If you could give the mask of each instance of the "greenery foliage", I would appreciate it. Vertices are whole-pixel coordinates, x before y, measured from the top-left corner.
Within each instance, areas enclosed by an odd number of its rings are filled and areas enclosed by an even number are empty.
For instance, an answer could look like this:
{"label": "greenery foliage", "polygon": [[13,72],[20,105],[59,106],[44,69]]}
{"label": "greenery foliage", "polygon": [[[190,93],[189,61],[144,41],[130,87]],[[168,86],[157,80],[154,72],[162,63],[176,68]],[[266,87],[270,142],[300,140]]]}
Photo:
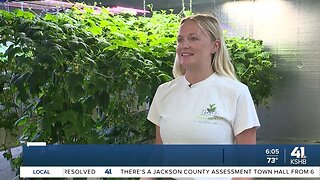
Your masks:
{"label": "greenery foliage", "polygon": [[266,51],[262,40],[258,40],[247,38],[231,37],[226,39],[227,47],[236,70],[237,76],[241,82],[245,83],[249,88],[251,92],[254,101],[256,105],[262,104],[266,104],[266,98],[271,97],[272,85],[272,81],[276,78],[272,70],[275,66],[275,64],[272,60],[271,52]]}
{"label": "greenery foliage", "polygon": [[[19,10],[12,12],[0,11],[0,43],[6,50],[0,54],[0,127],[11,129],[23,128],[19,141],[44,141],[48,143],[89,143],[93,144],[102,143],[142,143],[153,137],[154,126],[146,120],[147,109],[144,105],[150,103],[159,84],[171,80],[171,71],[175,53],[176,36],[180,19],[178,15],[162,12],[153,12],[151,17],[138,16],[127,14],[112,15],[105,8],[98,14],[92,9],[86,8],[81,11],[77,9],[68,12],[55,14],[46,14],[40,17],[32,13]],[[271,82],[273,78],[271,71],[273,64],[270,60],[271,54],[263,50],[262,41],[239,38],[227,38],[227,43],[240,80],[249,86],[255,102],[259,104],[271,95]]]}
{"label": "greenery foliage", "polygon": [[13,13],[1,11],[0,27],[1,41],[3,45],[11,44],[1,58],[1,120],[1,126],[12,129],[14,121],[16,126],[22,126],[24,130],[20,140],[27,141],[45,141],[49,143],[135,143],[143,141],[148,137],[152,137],[152,128],[145,119],[146,109],[139,108],[145,101],[149,102],[158,85],[172,78],[168,75],[174,58],[174,50],[175,36],[179,19],[175,15],[162,12],[154,12],[151,18],[129,15],[112,15],[106,9],[99,14],[94,14],[92,9],[87,8],[81,12],[76,9],[67,13],[49,14],[39,17],[30,12],[17,11]]}

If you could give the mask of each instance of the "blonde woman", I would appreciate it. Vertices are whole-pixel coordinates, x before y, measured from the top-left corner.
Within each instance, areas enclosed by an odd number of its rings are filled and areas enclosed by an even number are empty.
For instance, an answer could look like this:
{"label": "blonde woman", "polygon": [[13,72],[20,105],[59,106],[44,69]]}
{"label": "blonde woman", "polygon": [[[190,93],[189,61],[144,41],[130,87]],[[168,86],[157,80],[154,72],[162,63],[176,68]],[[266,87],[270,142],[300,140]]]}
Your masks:
{"label": "blonde woman", "polygon": [[185,18],[181,22],[177,38],[176,58],[174,63],[173,72],[175,79],[159,86],[156,93],[150,108],[148,119],[156,125],[156,144],[256,144],[256,128],[260,126],[253,101],[247,86],[237,80],[223,36],[222,30],[216,18],[210,15],[206,15],[200,14]]}

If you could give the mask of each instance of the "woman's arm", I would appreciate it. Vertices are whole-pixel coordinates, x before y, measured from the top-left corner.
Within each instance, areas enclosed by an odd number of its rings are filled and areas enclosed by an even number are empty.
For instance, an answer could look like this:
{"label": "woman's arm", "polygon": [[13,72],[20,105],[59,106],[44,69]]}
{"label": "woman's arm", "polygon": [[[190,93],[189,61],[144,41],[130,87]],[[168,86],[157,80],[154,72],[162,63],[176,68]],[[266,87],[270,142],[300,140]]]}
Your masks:
{"label": "woman's arm", "polygon": [[245,130],[236,136],[236,142],[234,143],[239,144],[256,144],[256,127],[255,127]]}
{"label": "woman's arm", "polygon": [[163,144],[160,134],[160,127],[156,125],[156,129],[155,140],[155,144]]}

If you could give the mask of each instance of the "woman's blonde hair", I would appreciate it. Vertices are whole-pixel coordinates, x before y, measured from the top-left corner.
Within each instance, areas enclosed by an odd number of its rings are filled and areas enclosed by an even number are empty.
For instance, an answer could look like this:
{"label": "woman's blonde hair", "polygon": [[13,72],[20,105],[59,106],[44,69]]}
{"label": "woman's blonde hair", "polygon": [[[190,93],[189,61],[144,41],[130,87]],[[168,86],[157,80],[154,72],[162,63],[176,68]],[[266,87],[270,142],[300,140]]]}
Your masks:
{"label": "woman's blonde hair", "polygon": [[[220,40],[220,46],[217,52],[215,52],[212,56],[212,68],[215,73],[236,79],[237,79],[235,72],[234,67],[230,60],[230,56],[224,39],[222,30],[218,21],[216,18],[210,15],[201,14],[197,14],[189,17],[183,18],[180,24],[181,25],[187,21],[192,20],[198,23],[199,26],[206,35],[209,33],[209,37],[212,41],[212,42],[216,40]],[[178,55],[176,53],[176,56],[173,68],[173,74],[175,78],[185,74],[185,70],[181,65],[179,61]]]}

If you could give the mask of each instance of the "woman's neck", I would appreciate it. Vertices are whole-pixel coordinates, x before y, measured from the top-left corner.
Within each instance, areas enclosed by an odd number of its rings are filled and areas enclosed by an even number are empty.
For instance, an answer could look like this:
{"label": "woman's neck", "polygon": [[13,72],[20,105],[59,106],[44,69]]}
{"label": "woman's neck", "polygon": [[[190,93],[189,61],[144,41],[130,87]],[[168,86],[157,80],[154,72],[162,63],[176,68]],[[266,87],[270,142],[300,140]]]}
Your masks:
{"label": "woman's neck", "polygon": [[185,77],[187,81],[191,84],[195,84],[202,81],[206,79],[214,73],[214,71],[213,70],[210,70],[206,71],[198,72],[192,71],[188,71],[185,73]]}

